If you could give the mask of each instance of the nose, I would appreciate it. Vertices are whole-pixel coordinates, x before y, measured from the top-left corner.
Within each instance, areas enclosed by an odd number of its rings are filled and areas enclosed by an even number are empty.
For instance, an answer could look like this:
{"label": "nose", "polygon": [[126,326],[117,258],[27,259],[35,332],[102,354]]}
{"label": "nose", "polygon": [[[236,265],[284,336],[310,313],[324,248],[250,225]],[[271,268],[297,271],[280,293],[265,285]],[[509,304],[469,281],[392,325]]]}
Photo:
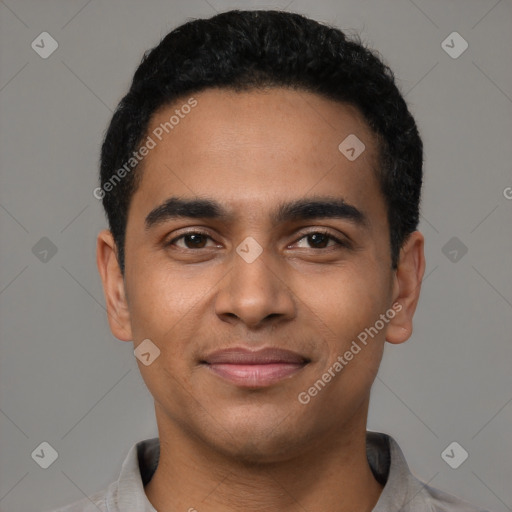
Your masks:
{"label": "nose", "polygon": [[278,262],[273,260],[265,251],[252,262],[247,261],[235,251],[230,262],[231,267],[225,278],[221,281],[215,304],[216,313],[221,320],[232,323],[243,323],[248,328],[257,329],[269,324],[275,324],[293,318],[296,313],[296,303],[292,291],[286,281],[286,273]]}

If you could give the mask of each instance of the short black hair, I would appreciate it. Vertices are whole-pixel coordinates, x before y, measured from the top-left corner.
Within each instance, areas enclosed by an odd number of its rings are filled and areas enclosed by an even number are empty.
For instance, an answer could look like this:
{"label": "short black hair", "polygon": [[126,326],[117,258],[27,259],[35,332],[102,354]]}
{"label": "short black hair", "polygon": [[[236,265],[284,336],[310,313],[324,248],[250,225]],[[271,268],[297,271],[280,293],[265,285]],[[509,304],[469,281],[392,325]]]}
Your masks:
{"label": "short black hair", "polygon": [[[194,19],[179,26],[166,35],[157,46],[145,53],[135,73],[129,90],[117,107],[105,135],[101,150],[100,177],[101,185],[100,194],[114,240],[121,271],[124,275],[124,244],[130,201],[141,179],[140,167],[133,162],[133,172],[126,171],[126,164],[146,138],[150,120],[157,110],[196,92],[210,88],[222,88],[237,91],[275,87],[291,88],[315,93],[329,99],[354,106],[359,110],[374,134],[378,145],[379,163],[377,172],[381,191],[385,200],[390,231],[390,246],[392,267],[397,268],[400,249],[410,233],[416,230],[418,223],[422,181],[423,147],[415,122],[396,84],[393,72],[374,51],[366,47],[357,36],[348,37],[339,29],[296,13],[274,10],[230,10],[206,19]],[[125,172],[117,172],[124,166]]]}

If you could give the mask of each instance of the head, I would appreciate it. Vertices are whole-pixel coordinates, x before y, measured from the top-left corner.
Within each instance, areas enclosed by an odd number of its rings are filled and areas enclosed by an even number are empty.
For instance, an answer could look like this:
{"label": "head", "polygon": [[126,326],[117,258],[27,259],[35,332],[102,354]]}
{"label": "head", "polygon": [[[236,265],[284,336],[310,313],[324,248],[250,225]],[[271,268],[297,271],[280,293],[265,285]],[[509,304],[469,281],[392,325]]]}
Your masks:
{"label": "head", "polygon": [[211,88],[220,88],[237,91],[257,90],[267,87],[282,87],[312,92],[326,98],[356,107],[372,130],[378,144],[379,160],[375,170],[386,205],[389,227],[389,247],[392,265],[396,268],[400,248],[409,234],[417,228],[422,180],[422,143],[415,122],[395,84],[392,70],[381,61],[377,55],[354,37],[348,39],[341,31],[297,14],[275,11],[229,11],[210,18],[191,21],[170,32],[157,47],[146,53],[134,76],[129,92],[118,105],[105,137],[101,154],[100,188],[96,195],[101,198],[116,245],[120,268],[124,273],[126,228],[130,203],[142,176],[141,167],[136,161],[120,180],[115,174],[128,163],[148,135],[148,124],[157,111],[174,103],[178,106],[181,98],[189,98],[199,91]]}
{"label": "head", "polygon": [[[107,130],[101,153],[101,187],[94,193],[102,199],[110,227],[98,237],[98,265],[104,285],[111,328],[117,338],[138,344],[149,338],[161,353],[150,365],[138,364],[162,417],[224,451],[256,461],[284,457],[313,437],[318,440],[344,422],[349,429],[363,425],[370,388],[378,369],[385,340],[397,344],[409,338],[424,268],[423,238],[417,230],[422,179],[422,143],[414,121],[394,81],[393,73],[373,52],[340,31],[297,14],[274,11],[229,11],[205,20],[193,20],[172,31],[144,57]],[[209,370],[208,358],[216,349],[277,347],[298,353],[306,362],[300,370],[268,386],[237,386]]]}

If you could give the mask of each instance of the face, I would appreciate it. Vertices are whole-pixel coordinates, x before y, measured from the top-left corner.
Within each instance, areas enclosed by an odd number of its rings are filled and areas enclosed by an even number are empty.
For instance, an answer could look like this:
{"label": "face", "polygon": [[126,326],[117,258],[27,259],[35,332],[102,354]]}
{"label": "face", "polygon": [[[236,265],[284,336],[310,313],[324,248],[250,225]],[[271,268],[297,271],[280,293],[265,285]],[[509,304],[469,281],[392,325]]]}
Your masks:
{"label": "face", "polygon": [[[377,372],[385,340],[397,343],[407,339],[423,270],[421,236],[415,233],[398,271],[392,271],[386,206],[375,175],[378,155],[374,136],[356,109],[309,93],[280,89],[239,93],[210,89],[194,95],[197,105],[160,139],[143,160],[141,182],[132,199],[127,222],[125,279],[120,275],[109,231],[99,235],[98,262],[103,279],[112,331],[120,340],[133,340],[135,347],[148,338],[161,352],[148,366],[137,360],[141,374],[154,398],[159,426],[168,423],[226,454],[248,460],[277,461],[314,445],[344,429],[364,428],[370,389]],[[147,134],[155,133],[187,99],[155,113]],[[366,146],[356,159],[350,149],[344,153],[337,147],[352,133]]]}

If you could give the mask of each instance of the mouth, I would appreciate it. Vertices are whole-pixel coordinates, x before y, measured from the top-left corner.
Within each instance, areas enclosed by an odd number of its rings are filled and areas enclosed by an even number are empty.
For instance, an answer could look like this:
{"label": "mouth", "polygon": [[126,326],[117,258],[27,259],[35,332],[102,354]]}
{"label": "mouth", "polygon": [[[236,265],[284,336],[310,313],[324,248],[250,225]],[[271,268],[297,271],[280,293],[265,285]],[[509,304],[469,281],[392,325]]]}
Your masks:
{"label": "mouth", "polygon": [[272,348],[261,349],[256,351],[249,350],[245,348],[239,347],[214,352],[201,361],[210,372],[240,387],[255,388],[262,388],[275,384],[284,379],[291,377],[300,372],[311,360],[294,352],[282,349]]}

